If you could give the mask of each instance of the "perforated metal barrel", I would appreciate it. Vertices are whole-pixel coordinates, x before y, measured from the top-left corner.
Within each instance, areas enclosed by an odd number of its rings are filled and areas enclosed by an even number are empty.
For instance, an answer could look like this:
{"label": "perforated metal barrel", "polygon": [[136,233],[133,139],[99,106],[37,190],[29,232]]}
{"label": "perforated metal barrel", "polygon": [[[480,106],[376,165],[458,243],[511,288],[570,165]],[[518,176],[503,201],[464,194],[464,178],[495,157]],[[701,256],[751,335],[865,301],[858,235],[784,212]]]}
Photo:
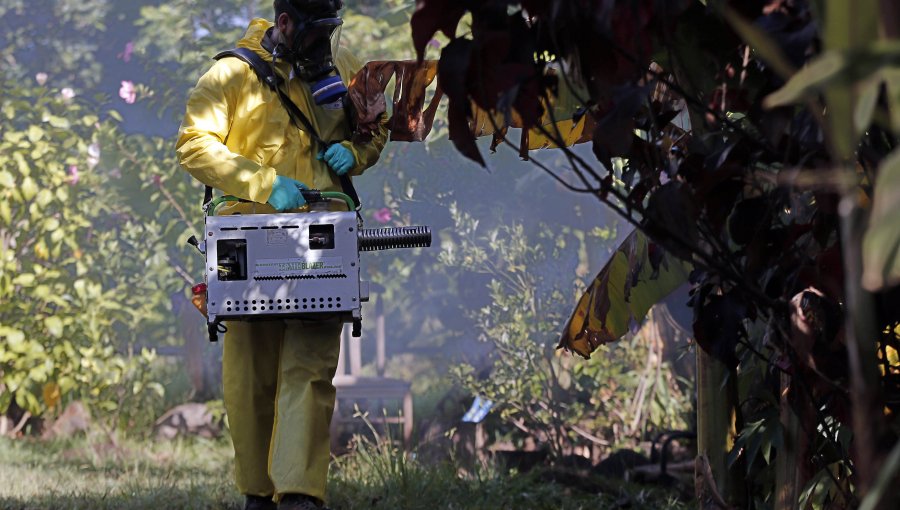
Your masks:
{"label": "perforated metal barrel", "polygon": [[359,251],[372,251],[401,248],[430,247],[432,242],[432,235],[429,227],[425,226],[413,226],[409,227],[393,227],[373,229],[361,229],[359,232]]}

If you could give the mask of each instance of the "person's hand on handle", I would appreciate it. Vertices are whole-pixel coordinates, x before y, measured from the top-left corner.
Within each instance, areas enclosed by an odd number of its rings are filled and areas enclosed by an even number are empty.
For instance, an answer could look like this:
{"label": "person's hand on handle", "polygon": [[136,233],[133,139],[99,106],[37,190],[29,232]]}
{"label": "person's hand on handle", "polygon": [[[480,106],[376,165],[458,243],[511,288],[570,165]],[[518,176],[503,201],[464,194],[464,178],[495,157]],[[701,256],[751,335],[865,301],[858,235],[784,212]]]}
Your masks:
{"label": "person's hand on handle", "polygon": [[280,212],[301,207],[307,203],[300,191],[302,189],[308,189],[306,185],[294,179],[282,176],[276,176],[268,202],[273,207]]}

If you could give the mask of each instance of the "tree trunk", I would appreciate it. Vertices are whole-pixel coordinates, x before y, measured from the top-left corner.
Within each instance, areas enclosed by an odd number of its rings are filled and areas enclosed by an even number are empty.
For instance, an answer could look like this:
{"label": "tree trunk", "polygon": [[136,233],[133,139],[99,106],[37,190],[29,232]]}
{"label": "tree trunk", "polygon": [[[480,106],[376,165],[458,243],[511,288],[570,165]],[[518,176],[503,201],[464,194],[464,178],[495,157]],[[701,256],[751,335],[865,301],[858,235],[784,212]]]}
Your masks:
{"label": "tree trunk", "polygon": [[874,314],[875,306],[873,296],[861,287],[862,265],[862,240],[866,224],[866,211],[860,208],[854,190],[845,194],[840,206],[842,245],[845,277],[845,314],[846,342],[851,384],[850,392],[853,409],[852,419],[855,451],[854,466],[858,472],[857,495],[859,499],[864,498],[878,473],[884,456],[878,452],[879,439],[884,430],[877,357],[877,340],[879,336]]}
{"label": "tree trunk", "polygon": [[742,503],[745,498],[745,487],[735,470],[729,470],[727,464],[727,456],[734,444],[737,433],[736,427],[737,409],[737,382],[735,377],[729,377],[729,369],[722,363],[706,353],[697,346],[697,440],[698,454],[695,477],[696,489],[700,510],[719,510],[723,508],[742,507]]}
{"label": "tree trunk", "polygon": [[775,488],[776,498],[774,510],[797,510],[799,497],[805,483],[802,477],[804,453],[807,449],[808,439],[803,430],[801,420],[793,410],[789,401],[788,392],[790,385],[790,376],[782,373],[780,388],[780,419],[784,432],[784,443],[782,449],[776,452],[776,471]]}

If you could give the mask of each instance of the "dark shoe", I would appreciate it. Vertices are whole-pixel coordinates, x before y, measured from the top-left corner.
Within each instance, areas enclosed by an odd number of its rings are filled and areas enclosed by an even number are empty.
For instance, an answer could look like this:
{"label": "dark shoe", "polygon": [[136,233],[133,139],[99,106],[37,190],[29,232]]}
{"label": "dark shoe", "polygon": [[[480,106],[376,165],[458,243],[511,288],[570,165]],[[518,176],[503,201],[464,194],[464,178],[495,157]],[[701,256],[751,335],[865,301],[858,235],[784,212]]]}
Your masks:
{"label": "dark shoe", "polygon": [[285,494],[281,499],[276,510],[329,510],[316,499],[302,494]]}
{"label": "dark shoe", "polygon": [[252,495],[246,495],[245,501],[244,510],[277,510],[278,507],[271,497],[256,496]]}

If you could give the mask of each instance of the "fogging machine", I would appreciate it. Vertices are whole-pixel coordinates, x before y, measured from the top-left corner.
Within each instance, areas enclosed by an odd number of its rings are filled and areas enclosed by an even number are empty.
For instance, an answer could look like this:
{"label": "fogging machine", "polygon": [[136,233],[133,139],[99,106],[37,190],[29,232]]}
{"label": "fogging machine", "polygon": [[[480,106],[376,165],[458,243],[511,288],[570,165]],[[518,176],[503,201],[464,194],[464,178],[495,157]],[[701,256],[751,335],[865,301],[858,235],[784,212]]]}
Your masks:
{"label": "fogging machine", "polygon": [[[360,280],[360,252],[401,248],[430,247],[432,239],[429,227],[419,226],[365,229],[350,197],[343,193],[300,190],[310,207],[310,212],[300,213],[215,215],[215,209],[224,202],[239,200],[229,196],[217,198],[207,206],[204,240],[200,241],[193,236],[187,241],[205,254],[206,314],[210,341],[216,341],[219,333],[226,331],[221,321],[249,321],[273,319],[292,320],[312,320],[333,319],[353,324],[352,333],[357,338],[361,332],[361,304],[369,300],[368,282]],[[349,211],[328,211],[328,203],[335,200],[346,202]]]}

